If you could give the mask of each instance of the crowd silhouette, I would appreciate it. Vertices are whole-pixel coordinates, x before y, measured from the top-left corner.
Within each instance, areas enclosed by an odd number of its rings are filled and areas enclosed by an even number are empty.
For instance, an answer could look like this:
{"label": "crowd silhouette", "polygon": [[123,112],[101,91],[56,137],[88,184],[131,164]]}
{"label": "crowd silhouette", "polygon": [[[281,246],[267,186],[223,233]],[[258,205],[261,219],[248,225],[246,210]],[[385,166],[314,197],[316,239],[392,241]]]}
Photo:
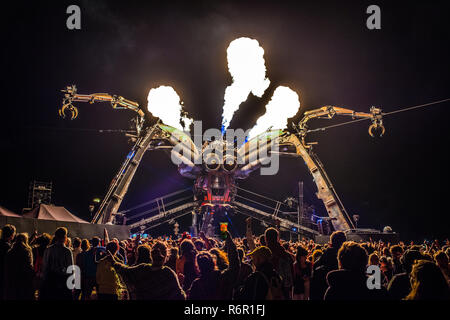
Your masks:
{"label": "crowd silhouette", "polygon": [[[348,241],[344,232],[336,231],[330,237],[329,243],[322,245],[311,240],[289,241],[280,240],[279,231],[274,228],[267,228],[262,236],[254,237],[251,227],[251,219],[247,219],[247,232],[244,238],[233,238],[228,231],[220,238],[207,237],[202,233],[197,237],[192,237],[186,232],[176,239],[169,237],[147,238],[110,239],[107,232],[92,239],[69,238],[67,228],[58,228],[53,235],[35,233],[30,237],[25,233],[17,233],[13,225],[3,225],[0,242],[0,296],[2,300],[340,300],[450,300],[450,245],[450,241],[417,244],[400,242],[395,244],[378,241],[355,242]],[[380,286],[373,288],[368,285],[368,266],[375,266],[380,273]],[[79,284],[71,287],[70,283]]]}

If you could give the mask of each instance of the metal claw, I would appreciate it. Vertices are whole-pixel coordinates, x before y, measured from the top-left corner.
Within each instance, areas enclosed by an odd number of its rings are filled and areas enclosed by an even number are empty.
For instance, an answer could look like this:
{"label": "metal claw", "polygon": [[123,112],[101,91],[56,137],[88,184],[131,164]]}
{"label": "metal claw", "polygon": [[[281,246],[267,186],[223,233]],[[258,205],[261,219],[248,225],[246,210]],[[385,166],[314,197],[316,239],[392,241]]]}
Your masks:
{"label": "metal claw", "polygon": [[71,120],[77,118],[78,114],[78,109],[69,102],[70,103],[63,104],[62,108],[58,110],[59,115],[63,118],[66,118],[66,112],[67,110],[71,112]]}
{"label": "metal claw", "polygon": [[78,117],[78,110],[77,108],[73,106],[72,110],[71,108],[72,114],[71,120],[72,120]]}
{"label": "metal claw", "polygon": [[380,123],[378,123],[374,122],[371,126],[369,126],[368,132],[371,137],[375,137],[373,130],[376,129],[381,128],[381,134],[378,136],[382,137],[384,135],[385,131],[385,130],[384,126]]}

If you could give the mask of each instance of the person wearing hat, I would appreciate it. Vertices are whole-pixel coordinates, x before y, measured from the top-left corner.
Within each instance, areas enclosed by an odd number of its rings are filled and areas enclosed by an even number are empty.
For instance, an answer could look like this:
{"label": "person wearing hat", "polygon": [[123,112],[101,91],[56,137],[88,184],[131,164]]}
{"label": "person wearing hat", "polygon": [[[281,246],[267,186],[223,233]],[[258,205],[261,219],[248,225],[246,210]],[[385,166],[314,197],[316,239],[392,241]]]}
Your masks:
{"label": "person wearing hat", "polygon": [[243,287],[240,292],[236,294],[236,299],[241,300],[266,300],[269,292],[269,282],[274,278],[280,281],[282,280],[275,270],[271,262],[272,254],[271,250],[266,246],[259,246],[246,256],[250,257],[255,270],[246,280]]}

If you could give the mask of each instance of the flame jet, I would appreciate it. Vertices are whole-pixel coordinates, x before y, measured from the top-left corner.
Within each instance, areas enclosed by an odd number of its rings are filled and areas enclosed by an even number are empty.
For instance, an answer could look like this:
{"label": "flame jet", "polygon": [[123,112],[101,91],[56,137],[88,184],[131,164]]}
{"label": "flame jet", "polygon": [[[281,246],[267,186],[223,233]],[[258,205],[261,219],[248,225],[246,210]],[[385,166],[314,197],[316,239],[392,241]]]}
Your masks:
{"label": "flame jet", "polygon": [[260,98],[271,83],[266,77],[266,70],[264,58],[264,50],[259,44],[257,40],[244,37],[233,40],[230,44],[227,50],[228,69],[232,77],[233,83],[225,89],[223,112],[222,117],[222,131],[226,130],[229,126],[235,112],[238,110],[241,103],[247,100],[249,94],[251,93]]}
{"label": "flame jet", "polygon": [[[148,104],[147,108],[150,113],[159,118],[166,124],[181,130],[189,131],[189,128],[193,121],[194,120],[183,115],[182,105],[180,103],[180,98],[176,92],[172,87],[168,86],[161,86],[157,88],[153,88],[149,91],[148,98]],[[184,129],[181,123],[180,122],[184,123]]]}
{"label": "flame jet", "polygon": [[257,119],[256,124],[249,132],[249,138],[255,137],[258,133],[266,131],[270,128],[279,129],[283,129],[287,127],[288,119],[294,116],[298,112],[300,105],[298,94],[290,88],[282,86],[276,88],[270,102],[266,106],[266,111],[264,115]]}

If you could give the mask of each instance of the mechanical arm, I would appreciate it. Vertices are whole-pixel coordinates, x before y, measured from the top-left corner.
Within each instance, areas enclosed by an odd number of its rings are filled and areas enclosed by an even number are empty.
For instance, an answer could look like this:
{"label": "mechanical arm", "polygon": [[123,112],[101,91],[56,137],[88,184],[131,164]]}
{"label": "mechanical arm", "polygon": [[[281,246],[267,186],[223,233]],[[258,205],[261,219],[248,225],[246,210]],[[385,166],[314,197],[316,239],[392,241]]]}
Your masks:
{"label": "mechanical arm", "polygon": [[[385,131],[382,121],[382,114],[381,109],[373,107],[370,109],[370,113],[358,112],[348,109],[331,106],[325,106],[320,108],[305,112],[303,117],[297,125],[292,125],[297,133],[292,133],[285,130],[274,130],[263,133],[253,140],[258,140],[260,136],[271,137],[271,141],[268,148],[269,152],[278,152],[278,150],[291,150],[288,152],[279,152],[282,155],[296,155],[301,157],[305,162],[313,178],[318,190],[317,196],[324,204],[335,230],[346,230],[355,228],[354,224],[346,210],[325,170],[323,165],[317,156],[312,150],[312,144],[304,141],[309,132],[318,131],[324,129],[318,129],[308,130],[307,124],[309,120],[318,118],[325,119],[331,119],[336,115],[350,116],[354,119],[370,119],[372,123],[369,128],[369,133],[373,138],[375,129],[381,129],[381,136]],[[239,169],[235,175],[241,178],[246,178],[253,171],[257,170],[261,165],[262,161],[258,160],[253,164],[249,164]],[[251,148],[249,145],[253,142],[249,141],[238,151],[250,153]],[[277,143],[279,147],[271,143],[273,142]]]}
{"label": "mechanical arm", "polygon": [[99,102],[110,102],[114,109],[128,109],[133,111],[138,114],[136,124],[136,128],[139,136],[139,134],[143,124],[145,115],[144,111],[140,108],[138,103],[124,98],[124,97],[115,95],[111,95],[107,93],[79,94],[75,85],[70,85],[72,86],[67,86],[65,90],[61,91],[65,93],[64,95],[62,108],[58,110],[60,116],[64,118],[66,117],[66,112],[70,112],[70,119],[72,120],[78,117],[78,108],[73,105],[73,102],[86,102],[90,103]]}
{"label": "mechanical arm", "polygon": [[368,130],[369,134],[374,138],[374,130],[381,129],[380,137],[385,133],[385,129],[383,125],[382,118],[382,113],[380,108],[372,107],[371,106],[370,113],[360,112],[356,112],[353,110],[348,109],[334,106],[325,106],[320,108],[308,111],[305,112],[303,117],[296,128],[304,145],[306,146],[305,139],[307,133],[310,132],[307,124],[309,120],[317,118],[326,119],[332,119],[335,115],[339,115],[350,116],[354,119],[370,119],[372,123]]}

